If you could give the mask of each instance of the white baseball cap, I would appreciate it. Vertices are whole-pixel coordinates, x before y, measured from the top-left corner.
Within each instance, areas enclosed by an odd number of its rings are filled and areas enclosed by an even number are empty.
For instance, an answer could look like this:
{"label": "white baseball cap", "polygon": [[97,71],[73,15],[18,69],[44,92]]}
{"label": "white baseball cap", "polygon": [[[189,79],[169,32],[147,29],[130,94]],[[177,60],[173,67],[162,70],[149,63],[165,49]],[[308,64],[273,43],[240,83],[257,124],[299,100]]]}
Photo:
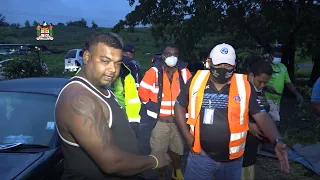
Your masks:
{"label": "white baseball cap", "polygon": [[224,63],[229,64],[233,66],[235,65],[236,56],[234,48],[231,45],[223,43],[215,46],[211,51],[209,57],[212,61],[213,65],[216,65]]}

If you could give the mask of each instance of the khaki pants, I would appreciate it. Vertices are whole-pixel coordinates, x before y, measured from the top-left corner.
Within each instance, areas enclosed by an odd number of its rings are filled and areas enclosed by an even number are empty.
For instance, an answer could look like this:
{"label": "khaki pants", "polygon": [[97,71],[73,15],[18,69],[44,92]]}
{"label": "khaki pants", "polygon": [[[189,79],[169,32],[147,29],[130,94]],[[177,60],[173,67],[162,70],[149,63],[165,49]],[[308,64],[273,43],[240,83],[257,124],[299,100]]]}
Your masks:
{"label": "khaki pants", "polygon": [[162,122],[158,121],[152,132],[150,140],[151,150],[152,148],[152,153],[157,152],[166,152],[169,150],[179,155],[183,155],[184,147],[184,145],[183,140],[179,131],[175,123]]}
{"label": "khaki pants", "polygon": [[269,103],[270,107],[270,111],[268,112],[269,114],[275,122],[280,122],[280,105],[275,103],[273,102],[275,101],[269,100],[266,101]]}
{"label": "khaki pants", "polygon": [[250,165],[252,166],[244,167],[243,166],[242,171],[241,180],[255,180],[255,165]]}

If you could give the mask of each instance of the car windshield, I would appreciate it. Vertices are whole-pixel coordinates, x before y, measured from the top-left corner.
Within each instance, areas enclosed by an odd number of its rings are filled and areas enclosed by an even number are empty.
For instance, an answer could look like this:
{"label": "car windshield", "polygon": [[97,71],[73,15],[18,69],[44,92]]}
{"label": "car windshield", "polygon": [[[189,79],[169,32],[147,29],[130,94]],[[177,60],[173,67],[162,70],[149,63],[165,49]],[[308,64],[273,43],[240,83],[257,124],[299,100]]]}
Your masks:
{"label": "car windshield", "polygon": [[76,52],[78,51],[74,50],[70,50],[65,57],[65,59],[74,58],[76,58]]}
{"label": "car windshield", "polygon": [[36,94],[31,93],[9,92],[0,92],[0,145],[12,143],[35,144],[48,146],[53,137],[55,129],[54,114],[54,109],[56,97],[50,95]]}

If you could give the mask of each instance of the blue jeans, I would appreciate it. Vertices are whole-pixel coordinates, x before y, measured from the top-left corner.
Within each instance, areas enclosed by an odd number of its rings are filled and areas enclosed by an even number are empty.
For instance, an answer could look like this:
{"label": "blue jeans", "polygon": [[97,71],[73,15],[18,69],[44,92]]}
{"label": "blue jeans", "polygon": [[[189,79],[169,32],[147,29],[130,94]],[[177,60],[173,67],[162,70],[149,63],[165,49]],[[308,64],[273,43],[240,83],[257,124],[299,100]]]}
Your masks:
{"label": "blue jeans", "polygon": [[187,160],[187,164],[184,176],[184,180],[212,180],[214,177],[214,180],[240,180],[241,178],[242,162],[242,157],[238,159],[228,162],[223,163],[219,162],[216,161],[207,156],[206,152],[201,152],[201,154],[194,154],[190,152]]}

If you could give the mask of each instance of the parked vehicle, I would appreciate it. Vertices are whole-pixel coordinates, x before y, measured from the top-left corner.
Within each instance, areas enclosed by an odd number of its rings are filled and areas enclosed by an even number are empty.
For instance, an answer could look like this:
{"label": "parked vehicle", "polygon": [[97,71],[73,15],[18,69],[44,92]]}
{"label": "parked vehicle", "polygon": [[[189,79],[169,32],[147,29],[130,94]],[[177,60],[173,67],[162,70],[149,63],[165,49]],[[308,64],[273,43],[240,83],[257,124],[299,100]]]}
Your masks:
{"label": "parked vehicle", "polygon": [[28,49],[20,49],[14,52],[17,54],[22,55],[26,55],[31,53],[32,52]]}
{"label": "parked vehicle", "polygon": [[14,54],[14,51],[9,49],[0,49],[0,55],[9,55]]}
{"label": "parked vehicle", "polygon": [[73,49],[69,51],[65,57],[65,72],[76,72],[83,64],[83,50],[81,49]]}
{"label": "parked vehicle", "polygon": [[159,60],[161,60],[161,57],[162,53],[156,53],[155,55],[151,60],[152,64]]}
{"label": "parked vehicle", "polygon": [[54,113],[55,103],[59,92],[69,80],[68,78],[24,78],[26,79],[5,80],[0,82],[0,163],[0,180],[22,179],[27,180],[47,180],[60,179],[63,171],[63,155],[58,134],[55,125]]}

